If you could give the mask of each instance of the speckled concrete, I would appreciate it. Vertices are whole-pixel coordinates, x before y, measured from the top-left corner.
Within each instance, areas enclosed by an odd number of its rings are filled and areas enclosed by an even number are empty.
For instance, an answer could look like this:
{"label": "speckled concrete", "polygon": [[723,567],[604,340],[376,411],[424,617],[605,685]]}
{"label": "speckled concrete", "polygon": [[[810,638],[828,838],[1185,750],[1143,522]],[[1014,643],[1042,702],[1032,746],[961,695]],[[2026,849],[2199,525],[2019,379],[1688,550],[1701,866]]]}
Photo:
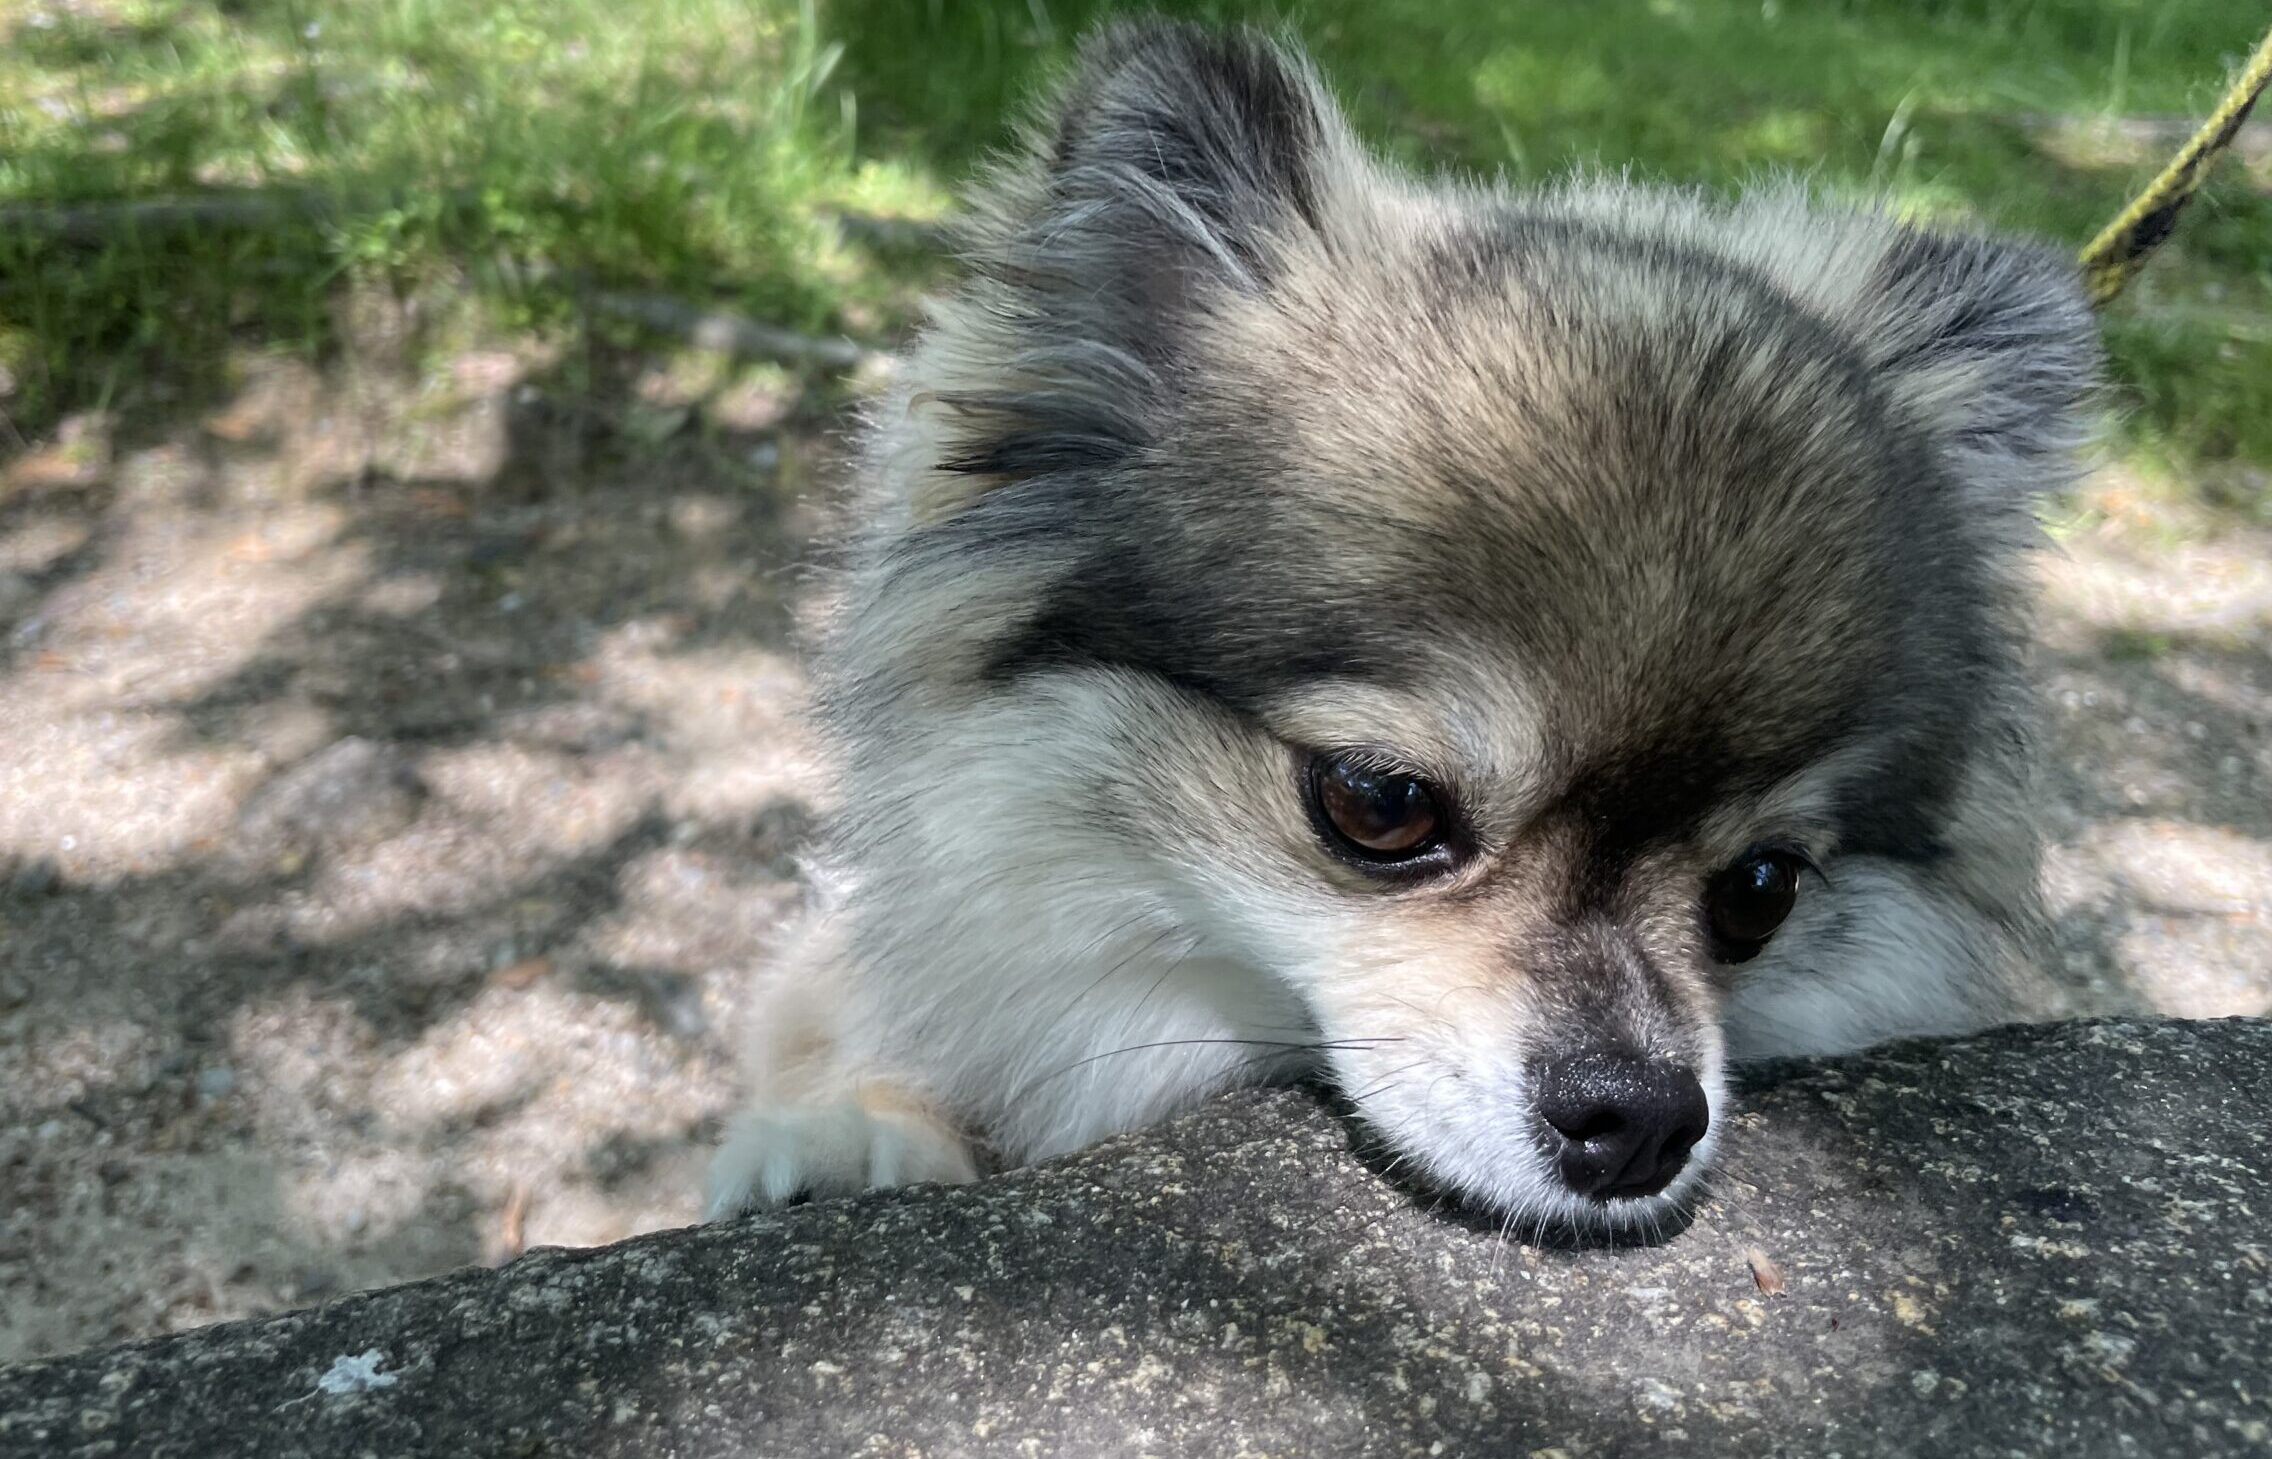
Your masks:
{"label": "speckled concrete", "polygon": [[1300,1091],[1237,1095],[1166,1128],[984,1184],[833,1202],[398,1288],[301,1313],[0,1371],[0,1455],[410,1455],[1410,1455],[2240,1455],[2272,1452],[2272,1022],[2065,1024],[1777,1069],[1747,1092],[1714,1194],[1688,1231],[1661,1247],[1567,1252],[1514,1245],[1374,1176],[1333,1114]]}

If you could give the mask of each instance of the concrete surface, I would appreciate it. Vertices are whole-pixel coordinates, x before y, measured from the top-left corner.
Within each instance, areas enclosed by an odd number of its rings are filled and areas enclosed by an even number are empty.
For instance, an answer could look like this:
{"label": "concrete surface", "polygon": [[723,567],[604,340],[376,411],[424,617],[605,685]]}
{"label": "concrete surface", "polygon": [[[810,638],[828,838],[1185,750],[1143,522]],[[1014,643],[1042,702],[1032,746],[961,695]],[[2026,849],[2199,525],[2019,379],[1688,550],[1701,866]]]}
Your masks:
{"label": "concrete surface", "polygon": [[1774,1069],[1747,1090],[1713,1192],[1687,1230],[1662,1246],[1571,1251],[1524,1246],[1375,1176],[1332,1111],[1299,1090],[1236,1095],[1163,1129],[973,1187],[885,1193],[463,1273],[290,1314],[0,1370],[0,1456],[482,1456],[1419,1455],[2198,1456],[2272,1453],[2272,1022],[2073,1022]]}

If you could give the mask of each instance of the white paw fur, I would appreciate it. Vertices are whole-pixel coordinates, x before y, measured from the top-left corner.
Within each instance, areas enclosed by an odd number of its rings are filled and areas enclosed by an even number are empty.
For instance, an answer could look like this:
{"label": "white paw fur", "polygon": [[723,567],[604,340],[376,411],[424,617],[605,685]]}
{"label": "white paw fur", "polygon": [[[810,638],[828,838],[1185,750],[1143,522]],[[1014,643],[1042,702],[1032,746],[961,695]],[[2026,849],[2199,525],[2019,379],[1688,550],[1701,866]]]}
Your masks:
{"label": "white paw fur", "polygon": [[710,1167],[706,1193],[706,1218],[717,1219],[754,1206],[775,1206],[799,1195],[828,1196],[926,1182],[966,1183],[976,1178],[976,1166],[967,1142],[937,1119],[914,1109],[868,1107],[853,1098],[821,1104],[756,1108],[745,1111],[736,1121]]}

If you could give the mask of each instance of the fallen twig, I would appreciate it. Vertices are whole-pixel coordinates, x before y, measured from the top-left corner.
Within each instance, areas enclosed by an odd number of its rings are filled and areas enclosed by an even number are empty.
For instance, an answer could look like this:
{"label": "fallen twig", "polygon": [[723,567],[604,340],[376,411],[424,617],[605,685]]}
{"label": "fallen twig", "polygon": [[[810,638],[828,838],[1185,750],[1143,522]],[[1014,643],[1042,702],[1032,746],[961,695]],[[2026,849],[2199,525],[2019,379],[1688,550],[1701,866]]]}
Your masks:
{"label": "fallen twig", "polygon": [[[0,234],[27,234],[81,244],[103,244],[142,234],[159,234],[201,227],[250,229],[334,218],[352,210],[340,198],[313,190],[272,190],[62,206],[13,205],[0,207]],[[658,292],[595,291],[583,295],[592,309],[735,357],[844,370],[857,369],[877,353],[848,337],[814,337]],[[919,221],[842,215],[838,222],[849,232],[907,247],[933,246],[943,241],[944,231]],[[522,266],[519,277],[528,282],[571,277],[539,263]]]}
{"label": "fallen twig", "polygon": [[333,201],[318,193],[290,191],[236,193],[75,205],[14,205],[0,208],[0,233],[27,234],[77,243],[105,243],[136,234],[172,232],[194,227],[264,227],[287,221],[331,216]]}
{"label": "fallen twig", "polygon": [[527,1182],[518,1182],[512,1187],[500,1216],[499,1227],[492,1249],[492,1265],[503,1265],[522,1255],[526,1248],[526,1219],[532,1192]]}
{"label": "fallen twig", "polygon": [[943,222],[839,211],[833,215],[839,231],[845,238],[873,247],[896,251],[923,252],[945,251],[953,241],[951,231]]}
{"label": "fallen twig", "polygon": [[727,311],[709,309],[672,296],[655,293],[596,292],[588,297],[594,309],[657,331],[677,335],[697,347],[739,357],[763,359],[794,365],[816,365],[839,369],[856,369],[876,353],[847,337],[811,337]]}
{"label": "fallen twig", "polygon": [[[0,206],[0,234],[30,235],[78,244],[100,245],[131,236],[176,233],[195,228],[260,229],[295,222],[328,222],[354,213],[380,211],[402,205],[402,196],[348,198],[318,189],[284,188],[68,204],[16,204]],[[461,190],[444,195],[449,209],[472,208],[478,201],[477,193]]]}

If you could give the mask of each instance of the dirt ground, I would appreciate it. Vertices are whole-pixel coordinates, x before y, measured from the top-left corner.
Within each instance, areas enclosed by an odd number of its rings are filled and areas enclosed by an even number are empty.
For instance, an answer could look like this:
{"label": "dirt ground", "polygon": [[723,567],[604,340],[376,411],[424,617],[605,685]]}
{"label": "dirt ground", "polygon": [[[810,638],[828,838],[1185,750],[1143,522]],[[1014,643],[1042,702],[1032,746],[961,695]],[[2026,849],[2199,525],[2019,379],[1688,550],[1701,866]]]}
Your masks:
{"label": "dirt ground", "polygon": [[[827,419],[787,387],[687,385],[683,368],[629,363],[604,404],[535,350],[471,351],[437,374],[387,364],[258,364],[220,411],[79,420],[0,470],[0,1362],[282,1308],[549,1244],[592,1244],[694,1219],[704,1151],[731,1099],[742,982],[799,892],[793,852],[812,816],[810,759],[794,722],[801,677],[785,646],[796,567],[833,471]],[[2186,1015],[2272,1012],[2272,538],[2187,517],[2108,474],[2091,487],[2102,520],[2046,559],[2045,647],[2055,753],[2052,885],[2063,940],[2058,1011],[2147,1009]]]}

